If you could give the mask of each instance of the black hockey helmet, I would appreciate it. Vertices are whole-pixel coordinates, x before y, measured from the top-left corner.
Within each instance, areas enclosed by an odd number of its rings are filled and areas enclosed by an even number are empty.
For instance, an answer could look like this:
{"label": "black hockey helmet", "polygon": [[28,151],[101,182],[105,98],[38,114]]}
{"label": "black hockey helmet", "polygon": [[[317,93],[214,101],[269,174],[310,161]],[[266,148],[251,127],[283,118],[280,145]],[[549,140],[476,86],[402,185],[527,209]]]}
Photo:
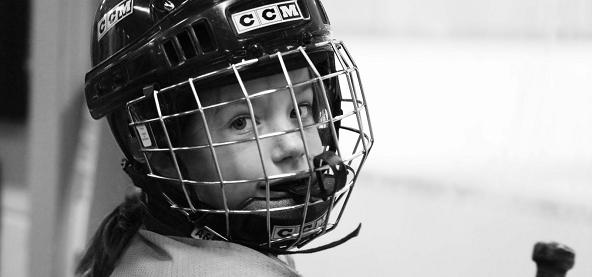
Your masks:
{"label": "black hockey helmet", "polygon": [[[163,197],[172,208],[186,215],[195,228],[191,235],[201,237],[204,232],[217,238],[269,249],[284,249],[302,245],[336,226],[363,163],[373,142],[367,107],[356,65],[342,42],[331,40],[329,20],[319,0],[294,0],[284,1],[262,0],[103,0],[97,10],[92,35],[92,68],[86,75],[86,100],[92,117],[96,119],[106,116],[116,139],[129,162],[128,173],[151,197]],[[205,119],[204,110],[231,104],[227,102],[204,105],[200,99],[201,91],[234,84],[241,86],[244,97],[229,102],[241,101],[250,106],[254,98],[289,90],[293,97],[297,87],[311,87],[315,95],[315,124],[304,125],[300,113],[296,111],[299,127],[274,134],[257,134],[243,141],[212,141],[207,124],[203,134],[210,138],[204,145],[189,145],[182,139],[189,117]],[[306,149],[307,169],[273,175],[267,174],[262,154],[253,159],[261,164],[262,174],[256,180],[226,179],[218,164],[217,150],[233,144],[257,143],[261,154],[260,141],[266,138],[300,132],[305,149],[304,134],[306,128],[315,128],[323,140],[324,152],[314,156]],[[256,181],[265,184],[267,195],[264,199],[251,198],[240,208],[229,207],[224,199],[224,207],[212,207],[195,186],[219,186],[222,197],[227,186]],[[219,178],[214,181],[189,177],[187,161],[182,158],[186,152],[210,150]],[[245,82],[274,74],[285,76],[285,85],[254,92],[245,90]],[[289,195],[292,200],[281,199],[272,204],[270,183],[278,184],[273,188]],[[291,80],[291,71],[304,68],[309,72],[307,80]],[[172,175],[153,164],[165,155]],[[251,119],[255,122],[254,113],[251,106]],[[337,215],[330,212],[338,207]],[[344,109],[342,103],[347,103],[348,109]]]}

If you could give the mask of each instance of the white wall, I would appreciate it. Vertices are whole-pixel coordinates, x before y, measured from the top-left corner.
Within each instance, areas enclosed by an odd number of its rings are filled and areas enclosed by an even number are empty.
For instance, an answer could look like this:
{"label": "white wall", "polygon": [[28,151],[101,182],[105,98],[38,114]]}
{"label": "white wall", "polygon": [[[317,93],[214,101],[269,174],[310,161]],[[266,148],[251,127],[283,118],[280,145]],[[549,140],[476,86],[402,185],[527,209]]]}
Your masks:
{"label": "white wall", "polygon": [[348,220],[339,232],[343,235],[359,222],[364,224],[360,237],[327,253],[298,257],[297,263],[307,276],[535,276],[535,267],[530,257],[534,242],[555,240],[573,247],[576,253],[576,264],[569,276],[590,276],[592,272],[592,127],[592,82],[592,41],[569,41],[470,39],[460,40],[359,38],[346,36],[349,47],[361,70],[375,130],[376,142],[346,214]]}
{"label": "white wall", "polygon": [[408,1],[374,0],[359,1],[353,0],[324,0],[324,4],[337,32],[379,36],[411,36],[415,37],[468,36],[489,37],[493,36],[512,37],[535,37],[548,36],[571,37],[590,37],[592,33],[592,2],[587,0],[519,0],[422,0]]}

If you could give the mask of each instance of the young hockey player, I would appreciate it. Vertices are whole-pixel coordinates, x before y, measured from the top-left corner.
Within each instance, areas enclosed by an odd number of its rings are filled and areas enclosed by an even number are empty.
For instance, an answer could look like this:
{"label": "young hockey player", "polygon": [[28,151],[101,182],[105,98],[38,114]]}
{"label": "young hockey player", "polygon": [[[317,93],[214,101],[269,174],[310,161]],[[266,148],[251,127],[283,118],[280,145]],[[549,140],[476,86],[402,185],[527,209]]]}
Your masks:
{"label": "young hockey player", "polygon": [[358,234],[359,228],[340,240],[313,248],[304,246],[312,240],[334,229],[341,217],[361,168],[373,143],[368,111],[357,68],[344,44],[329,38],[329,20],[319,0],[261,1],[231,0],[103,0],[98,9],[92,36],[92,70],[86,75],[86,97],[91,115],[95,118],[107,117],[113,134],[125,156],[124,169],[141,192],[122,203],[100,225],[76,271],[83,276],[299,276],[287,254],[316,252],[342,243]]}

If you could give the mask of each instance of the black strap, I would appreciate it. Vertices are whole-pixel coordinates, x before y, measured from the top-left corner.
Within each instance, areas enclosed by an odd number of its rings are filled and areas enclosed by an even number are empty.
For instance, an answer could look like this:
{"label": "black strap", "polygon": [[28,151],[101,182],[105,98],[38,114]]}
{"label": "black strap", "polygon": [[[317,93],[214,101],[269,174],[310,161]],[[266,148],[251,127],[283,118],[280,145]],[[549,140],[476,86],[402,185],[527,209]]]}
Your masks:
{"label": "black strap", "polygon": [[319,186],[321,197],[325,202],[329,196],[333,196],[336,192],[344,186],[347,180],[347,168],[341,159],[338,155],[331,151],[326,151],[318,155],[313,158],[313,161],[315,168],[319,168],[323,166],[327,165],[333,170],[334,176],[333,174],[334,179],[333,190],[330,194],[327,193],[325,175],[322,171],[316,171],[317,183]]}

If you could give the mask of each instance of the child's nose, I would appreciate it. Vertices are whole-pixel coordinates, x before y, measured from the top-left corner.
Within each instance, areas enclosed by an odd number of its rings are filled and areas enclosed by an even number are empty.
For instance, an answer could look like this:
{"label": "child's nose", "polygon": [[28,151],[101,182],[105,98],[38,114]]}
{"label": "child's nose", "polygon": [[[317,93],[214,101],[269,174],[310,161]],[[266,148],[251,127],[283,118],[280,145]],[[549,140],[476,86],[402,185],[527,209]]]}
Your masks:
{"label": "child's nose", "polygon": [[300,132],[295,132],[287,134],[281,135],[274,138],[273,146],[271,154],[271,159],[275,165],[281,168],[281,169],[290,170],[300,169],[301,165],[305,165],[305,153],[304,146]]}

